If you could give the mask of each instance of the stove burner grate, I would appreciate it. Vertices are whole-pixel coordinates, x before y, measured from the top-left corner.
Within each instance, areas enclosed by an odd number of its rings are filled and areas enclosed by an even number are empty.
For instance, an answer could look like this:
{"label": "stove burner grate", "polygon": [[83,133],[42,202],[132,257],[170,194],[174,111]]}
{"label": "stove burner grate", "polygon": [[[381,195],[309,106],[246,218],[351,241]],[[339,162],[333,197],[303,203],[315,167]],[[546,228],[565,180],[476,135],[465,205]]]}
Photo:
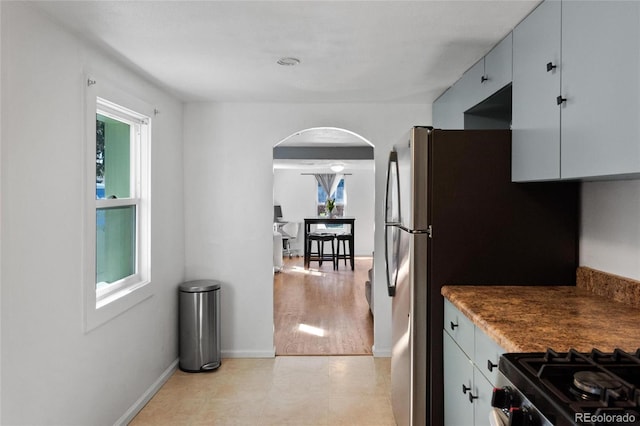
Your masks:
{"label": "stove burner grate", "polygon": [[[573,350],[566,352],[556,352],[550,349],[546,352],[504,354],[500,361],[500,370],[515,387],[527,395],[541,415],[552,421],[557,426],[576,426],[576,413],[586,413],[590,415],[597,413],[631,413],[635,416],[636,421],[640,420],[640,350],[633,352],[625,352],[619,349],[606,353],[596,350],[589,352],[580,352]],[[631,424],[640,426],[640,422]]]}
{"label": "stove burner grate", "polygon": [[623,384],[605,372],[597,371],[579,371],[573,374],[573,385],[570,390],[575,395],[584,400],[593,400],[600,399],[605,392],[610,391],[617,393],[622,389]]}

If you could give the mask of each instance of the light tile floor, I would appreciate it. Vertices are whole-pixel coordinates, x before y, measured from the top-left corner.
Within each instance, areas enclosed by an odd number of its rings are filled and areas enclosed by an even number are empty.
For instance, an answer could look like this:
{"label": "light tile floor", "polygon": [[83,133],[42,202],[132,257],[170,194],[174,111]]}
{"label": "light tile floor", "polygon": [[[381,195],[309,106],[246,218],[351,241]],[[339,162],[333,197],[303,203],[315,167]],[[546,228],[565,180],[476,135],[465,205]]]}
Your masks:
{"label": "light tile floor", "polygon": [[390,358],[374,358],[370,356],[294,356],[265,359],[224,359],[221,366],[212,373],[186,373],[178,370],[134,419],[129,425],[135,426],[150,425],[231,425],[262,426],[275,425],[310,426],[320,425],[379,426],[395,426],[390,401]]}

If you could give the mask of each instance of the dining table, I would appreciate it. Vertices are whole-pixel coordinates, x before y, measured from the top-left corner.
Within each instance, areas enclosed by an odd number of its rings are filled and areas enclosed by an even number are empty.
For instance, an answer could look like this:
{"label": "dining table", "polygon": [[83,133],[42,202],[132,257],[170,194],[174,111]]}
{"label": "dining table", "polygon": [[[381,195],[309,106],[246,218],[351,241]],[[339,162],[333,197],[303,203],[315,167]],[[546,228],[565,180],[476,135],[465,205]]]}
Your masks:
{"label": "dining table", "polygon": [[[350,225],[351,237],[349,240],[349,253],[354,254],[355,236],[355,217],[329,216],[318,216],[316,217],[310,217],[304,218],[304,268],[308,270],[310,257],[309,248],[310,250],[308,237],[311,232],[312,225],[328,225],[327,232],[331,232],[331,225]],[[354,270],[354,256],[351,256],[350,262],[351,269]]]}

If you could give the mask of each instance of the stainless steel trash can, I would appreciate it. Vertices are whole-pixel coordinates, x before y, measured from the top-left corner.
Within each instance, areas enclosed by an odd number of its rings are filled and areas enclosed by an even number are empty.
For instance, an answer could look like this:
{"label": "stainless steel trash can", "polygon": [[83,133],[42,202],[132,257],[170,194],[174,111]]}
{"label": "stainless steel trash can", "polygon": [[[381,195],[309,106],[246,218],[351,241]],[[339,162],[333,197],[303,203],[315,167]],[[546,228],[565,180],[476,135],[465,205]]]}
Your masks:
{"label": "stainless steel trash can", "polygon": [[182,371],[192,372],[211,371],[221,366],[220,347],[220,283],[214,280],[197,280],[183,283],[179,287],[179,366]]}

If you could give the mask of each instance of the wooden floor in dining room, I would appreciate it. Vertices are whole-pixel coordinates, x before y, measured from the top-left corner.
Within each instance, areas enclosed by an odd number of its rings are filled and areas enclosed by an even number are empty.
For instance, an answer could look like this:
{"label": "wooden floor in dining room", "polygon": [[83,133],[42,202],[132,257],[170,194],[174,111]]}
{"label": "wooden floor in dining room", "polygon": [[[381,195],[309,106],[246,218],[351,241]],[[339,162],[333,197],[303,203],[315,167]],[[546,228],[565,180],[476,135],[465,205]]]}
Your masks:
{"label": "wooden floor in dining room", "polygon": [[355,257],[355,271],[341,262],[338,270],[333,270],[332,262],[326,262],[320,267],[314,261],[308,270],[304,270],[302,257],[284,258],[284,266],[281,272],[277,272],[274,277],[274,311],[276,355],[368,355],[372,354],[373,336],[373,317],[369,310],[365,294],[365,284],[368,278],[368,271],[372,266],[372,257]]}

